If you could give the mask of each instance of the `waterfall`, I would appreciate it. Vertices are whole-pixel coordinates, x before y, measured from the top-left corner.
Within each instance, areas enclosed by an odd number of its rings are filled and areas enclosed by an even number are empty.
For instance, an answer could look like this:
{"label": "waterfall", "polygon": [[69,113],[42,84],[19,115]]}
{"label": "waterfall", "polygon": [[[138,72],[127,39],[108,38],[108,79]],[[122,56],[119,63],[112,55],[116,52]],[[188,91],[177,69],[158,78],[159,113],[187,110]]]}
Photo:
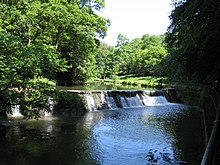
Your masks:
{"label": "waterfall", "polygon": [[163,96],[152,96],[144,95],[144,97],[143,101],[145,106],[150,106],[163,105],[168,103],[167,99]]}
{"label": "waterfall", "polygon": [[[143,104],[141,98],[139,96],[140,93],[142,93],[142,91],[138,91],[134,90],[135,91],[129,90],[128,91],[122,90],[119,90],[115,91],[107,91],[108,95],[106,97],[108,101],[108,107],[110,107],[110,109],[123,108],[135,107],[139,107],[143,106]],[[109,98],[110,96],[110,100]]]}
{"label": "waterfall", "polygon": [[[47,117],[52,115],[53,113],[54,106],[55,104],[54,99],[49,97],[48,100],[48,101],[50,112],[46,111],[42,113],[42,115],[47,116]],[[20,112],[20,105],[13,105],[12,104],[11,109],[12,114],[9,116],[14,117],[23,117],[23,116]]]}
{"label": "waterfall", "polygon": [[[82,95],[85,101],[88,111],[94,111],[108,109],[115,110],[113,109],[126,108],[135,108],[149,106],[153,106],[164,105],[168,103],[167,99],[164,97],[162,92],[160,91],[156,91],[134,90],[98,90],[88,91],[70,90],[67,92],[73,92]],[[50,112],[44,112],[43,116],[51,116],[53,112],[54,106],[54,99],[49,97],[48,102],[50,108]],[[19,105],[15,105],[11,107],[12,109],[12,117],[18,117],[23,116],[19,111]]]}
{"label": "waterfall", "polygon": [[[165,97],[161,95],[163,93],[159,92],[155,92],[140,90],[108,90],[106,91],[95,91],[85,92],[84,95],[85,99],[87,103],[87,109],[90,111],[94,111],[104,109],[109,109],[128,108],[135,108],[149,106],[154,106],[167,104],[168,102]],[[157,97],[155,93],[159,94]]]}
{"label": "waterfall", "polygon": [[46,111],[44,113],[45,117],[47,117],[52,116],[55,103],[53,98],[49,97],[48,100],[48,101],[50,112]]}
{"label": "waterfall", "polygon": [[90,111],[92,111],[102,109],[106,109],[107,104],[108,100],[106,100],[106,96],[105,98],[106,92],[104,91],[97,91],[99,92],[94,91],[92,92],[87,92],[84,94],[87,105],[87,109]]}
{"label": "waterfall", "polygon": [[10,116],[15,117],[22,117],[23,116],[20,112],[20,105],[14,105],[12,106],[11,107],[12,115]]}
{"label": "waterfall", "polygon": [[92,97],[92,93],[88,93],[87,95],[86,93],[86,98],[88,106],[88,108],[90,111],[97,110],[97,109],[94,98]]}

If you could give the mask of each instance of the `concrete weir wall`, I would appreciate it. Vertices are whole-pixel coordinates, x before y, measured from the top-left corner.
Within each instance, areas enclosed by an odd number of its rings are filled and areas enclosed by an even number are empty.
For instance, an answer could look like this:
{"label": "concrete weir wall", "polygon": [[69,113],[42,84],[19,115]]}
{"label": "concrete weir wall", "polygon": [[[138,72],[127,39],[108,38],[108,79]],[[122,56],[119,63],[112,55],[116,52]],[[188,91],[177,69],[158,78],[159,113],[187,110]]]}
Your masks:
{"label": "concrete weir wall", "polygon": [[169,102],[176,102],[174,103],[178,102],[182,102],[179,100],[181,100],[179,95],[178,94],[177,90],[175,89],[177,88],[170,87],[166,87],[168,88],[165,88],[164,87],[163,92],[166,98]]}
{"label": "concrete weir wall", "polygon": [[67,90],[67,92],[71,93],[84,94],[95,93],[110,92],[125,92],[129,93],[134,92],[145,92],[147,95],[152,96],[163,96],[164,94],[163,90]]}
{"label": "concrete weir wall", "polygon": [[[164,96],[164,92],[160,90],[69,90],[66,92],[75,93],[76,93],[81,96],[85,103],[85,106],[88,111],[91,111],[105,109],[129,108],[131,108],[147,106],[157,103],[167,102],[166,98]],[[156,97],[159,96],[161,97]]]}

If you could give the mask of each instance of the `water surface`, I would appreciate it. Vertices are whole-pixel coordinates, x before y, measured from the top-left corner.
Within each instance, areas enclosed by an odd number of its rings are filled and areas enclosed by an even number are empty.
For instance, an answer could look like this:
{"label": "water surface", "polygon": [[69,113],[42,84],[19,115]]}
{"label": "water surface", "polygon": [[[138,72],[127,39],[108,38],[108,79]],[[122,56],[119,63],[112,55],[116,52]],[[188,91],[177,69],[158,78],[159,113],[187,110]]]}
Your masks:
{"label": "water surface", "polygon": [[41,120],[19,120],[13,119],[9,122],[1,122],[7,127],[0,127],[1,134],[0,139],[0,164],[5,165],[11,164],[16,165],[37,165],[41,164],[54,165],[117,165],[121,165],[172,164],[199,164],[204,150],[204,142],[202,114],[199,109],[179,104],[167,104],[158,106],[150,106],[143,108],[131,108],[111,110],[104,110],[89,112],[84,115],[76,116],[69,114],[58,116],[47,117]]}

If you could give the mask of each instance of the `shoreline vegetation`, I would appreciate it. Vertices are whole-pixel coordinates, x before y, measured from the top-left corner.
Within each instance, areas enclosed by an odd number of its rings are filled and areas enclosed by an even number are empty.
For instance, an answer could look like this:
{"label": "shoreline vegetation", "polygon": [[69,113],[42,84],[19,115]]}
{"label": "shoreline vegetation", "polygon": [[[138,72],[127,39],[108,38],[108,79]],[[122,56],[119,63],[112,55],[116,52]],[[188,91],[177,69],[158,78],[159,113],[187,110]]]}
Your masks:
{"label": "shoreline vegetation", "polygon": [[167,85],[167,78],[163,77],[159,77],[147,76],[148,77],[141,76],[129,75],[126,75],[122,76],[117,76],[111,79],[107,78],[108,79],[104,79],[94,78],[87,81],[86,84],[98,82],[102,82],[107,84],[122,85],[130,85],[140,87],[158,88],[163,86],[163,87]]}
{"label": "shoreline vegetation", "polygon": [[[121,84],[119,88],[127,88],[128,85],[132,85],[136,88],[153,88],[160,89],[163,87],[178,85],[177,89],[179,95],[183,96],[184,103],[198,103],[204,110],[204,122],[207,127],[206,135],[209,137],[209,133],[217,115],[217,107],[220,103],[220,67],[218,58],[220,53],[219,45],[220,41],[219,25],[220,23],[220,7],[219,0],[205,1],[196,0],[194,1],[187,0],[173,1],[174,8],[171,13],[170,17],[170,24],[165,34],[159,35],[153,35],[145,34],[139,38],[136,38],[130,41],[126,36],[120,33],[117,38],[117,43],[116,47],[108,45],[100,40],[106,36],[111,20],[100,16],[95,12],[102,9],[105,5],[104,1],[98,0],[91,1],[85,0],[74,1],[64,0],[44,0],[39,1],[35,0],[12,0],[14,1],[3,0],[0,4],[0,53],[0,116],[6,116],[7,113],[12,113],[12,106],[18,105],[27,119],[40,118],[41,112],[48,112],[50,109],[50,98],[56,97],[61,104],[71,104],[70,107],[61,107],[65,109],[79,108],[81,100],[77,96],[73,96],[63,92],[58,94],[55,91],[56,87],[55,83],[61,86],[71,86],[75,84],[82,84],[92,82],[97,84],[104,83],[108,83],[113,86]],[[191,83],[199,83],[205,89],[189,84]],[[179,80],[181,84],[173,83]],[[85,81],[92,77],[94,78],[86,82]],[[144,75],[149,77],[141,77]],[[93,77],[104,78],[99,79]]]}

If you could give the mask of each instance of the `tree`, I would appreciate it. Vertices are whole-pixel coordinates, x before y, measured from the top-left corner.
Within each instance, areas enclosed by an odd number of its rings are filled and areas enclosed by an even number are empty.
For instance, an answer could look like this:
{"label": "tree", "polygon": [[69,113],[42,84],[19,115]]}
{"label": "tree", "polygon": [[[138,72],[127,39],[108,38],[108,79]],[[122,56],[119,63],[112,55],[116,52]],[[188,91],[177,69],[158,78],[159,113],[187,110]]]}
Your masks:
{"label": "tree", "polygon": [[153,36],[145,35],[141,38],[138,38],[133,40],[129,42],[123,42],[117,50],[116,53],[118,54],[120,61],[119,69],[119,73],[123,75],[128,74],[134,74],[138,76],[145,76],[152,75],[156,72],[156,68],[158,68],[158,64],[164,59],[167,54],[165,47],[164,43],[163,45],[164,36]]}
{"label": "tree", "polygon": [[120,33],[117,38],[117,43],[116,48],[120,48],[120,46],[130,41],[129,40],[125,35],[124,35]]}
{"label": "tree", "polygon": [[58,72],[57,78],[60,83],[69,85],[77,83],[83,83],[92,73],[95,62],[95,55],[98,44],[98,37],[104,37],[106,34],[108,23],[106,19],[95,14],[94,10],[99,9],[104,5],[103,1],[95,0],[97,1],[86,1],[56,0],[58,1],[50,0],[22,0],[12,5],[2,3],[0,7],[2,24],[2,28],[16,36],[18,36],[28,43],[43,43],[54,46],[68,62],[69,66],[67,72],[63,73]]}
{"label": "tree", "polygon": [[98,68],[98,72],[101,78],[111,78],[117,75],[124,75],[133,74],[137,76],[147,76],[152,75],[157,73],[158,76],[162,76],[161,68],[160,64],[167,55],[167,51],[163,42],[164,38],[164,35],[158,36],[153,36],[145,35],[141,38],[137,38],[129,42],[125,35],[119,34],[118,39],[118,43],[116,48],[111,47],[103,43],[100,45],[98,53],[96,57],[97,64]]}
{"label": "tree", "polygon": [[92,76],[95,65],[95,55],[99,42],[97,38],[105,36],[108,23],[106,19],[95,14],[94,10],[103,6],[103,1],[96,0],[94,1],[83,1],[87,3],[80,6],[80,1],[72,0],[14,0],[12,1],[1,1],[0,4],[0,89],[0,111],[4,113],[11,111],[11,105],[20,105],[21,110],[24,115],[29,118],[35,117],[38,118],[42,112],[49,109],[48,101],[55,89],[56,84],[55,80],[59,80],[59,82],[70,85],[74,83],[83,82],[90,76]]}
{"label": "tree", "polygon": [[56,84],[53,80],[54,74],[49,70],[61,71],[65,71],[66,65],[66,60],[60,59],[60,55],[53,46],[42,44],[28,44],[21,39],[10,34],[0,28],[0,91],[0,113],[11,113],[11,105],[20,105],[22,113],[28,118],[32,118],[33,117],[38,118],[45,111],[50,111],[48,103]]}
{"label": "tree", "polygon": [[100,9],[102,9],[105,5],[104,0],[78,0],[78,4],[80,8],[87,7],[92,11],[93,11],[93,9],[100,11]]}
{"label": "tree", "polygon": [[169,51],[169,55],[165,61],[166,66],[167,70],[167,74],[173,79],[180,80],[193,81],[205,83],[219,79],[220,72],[219,59],[220,47],[219,49],[220,37],[220,5],[218,0],[203,1],[199,0],[192,1],[188,0],[184,1],[174,1],[175,8],[172,13],[170,17],[172,22],[169,28],[169,31],[166,36],[166,42],[168,46]]}
{"label": "tree", "polygon": [[115,60],[116,60],[115,53],[115,48],[113,46],[109,46],[106,44],[102,42],[101,43],[98,50],[96,57],[97,72],[97,76],[100,78],[111,78],[115,76],[118,72],[119,68],[118,69],[118,65]]}

